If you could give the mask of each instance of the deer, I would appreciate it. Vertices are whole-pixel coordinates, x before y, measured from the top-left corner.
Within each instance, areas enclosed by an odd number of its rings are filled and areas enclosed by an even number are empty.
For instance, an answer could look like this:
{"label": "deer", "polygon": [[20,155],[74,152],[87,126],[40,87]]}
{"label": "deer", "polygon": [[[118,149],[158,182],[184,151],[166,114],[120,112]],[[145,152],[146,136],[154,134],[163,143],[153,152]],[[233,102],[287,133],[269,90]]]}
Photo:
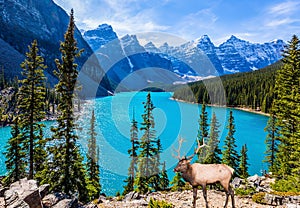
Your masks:
{"label": "deer", "polygon": [[177,165],[174,169],[174,172],[180,172],[184,180],[189,183],[192,187],[193,191],[193,208],[196,208],[196,204],[197,192],[199,186],[202,186],[203,195],[206,204],[206,208],[208,208],[207,193],[206,186],[212,184],[219,182],[224,189],[226,193],[226,199],[224,207],[225,208],[227,207],[229,195],[231,196],[232,208],[235,208],[234,201],[234,192],[230,185],[230,183],[234,170],[234,169],[225,164],[204,164],[196,163],[190,164],[194,156],[198,153],[200,149],[206,146],[204,142],[204,137],[202,146],[197,139],[197,147],[192,155],[188,156],[180,157],[180,149],[183,141],[182,137],[179,141],[179,145],[178,150],[173,150],[179,154],[176,157],[179,161]]}

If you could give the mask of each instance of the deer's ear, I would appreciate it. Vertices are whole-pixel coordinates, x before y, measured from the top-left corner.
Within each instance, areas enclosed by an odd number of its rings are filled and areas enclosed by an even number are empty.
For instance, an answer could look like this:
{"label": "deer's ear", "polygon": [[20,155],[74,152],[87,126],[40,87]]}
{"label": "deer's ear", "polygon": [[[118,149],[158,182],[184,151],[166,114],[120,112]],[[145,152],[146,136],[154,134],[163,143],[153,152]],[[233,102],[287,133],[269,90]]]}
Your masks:
{"label": "deer's ear", "polygon": [[186,161],[189,163],[191,162],[193,158],[191,158]]}

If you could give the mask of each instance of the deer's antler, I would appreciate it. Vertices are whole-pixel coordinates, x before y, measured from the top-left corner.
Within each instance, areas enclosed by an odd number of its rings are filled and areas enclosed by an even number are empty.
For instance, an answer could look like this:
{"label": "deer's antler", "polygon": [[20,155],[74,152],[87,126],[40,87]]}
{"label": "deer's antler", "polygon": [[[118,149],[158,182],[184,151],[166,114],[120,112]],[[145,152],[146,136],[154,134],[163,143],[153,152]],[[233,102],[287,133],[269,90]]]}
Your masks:
{"label": "deer's antler", "polygon": [[173,151],[177,153],[177,155],[174,155],[172,152],[172,157],[177,158],[179,161],[181,159],[180,152],[180,151],[182,144],[185,140],[181,137],[179,138],[178,139],[178,149],[175,149],[174,146],[172,147]]}
{"label": "deer's antler", "polygon": [[205,144],[204,136],[203,138],[203,143],[201,146],[199,140],[197,140],[197,144],[198,144],[196,149],[195,150],[193,155],[187,157],[188,160],[190,160],[198,153],[200,149],[208,145]]}

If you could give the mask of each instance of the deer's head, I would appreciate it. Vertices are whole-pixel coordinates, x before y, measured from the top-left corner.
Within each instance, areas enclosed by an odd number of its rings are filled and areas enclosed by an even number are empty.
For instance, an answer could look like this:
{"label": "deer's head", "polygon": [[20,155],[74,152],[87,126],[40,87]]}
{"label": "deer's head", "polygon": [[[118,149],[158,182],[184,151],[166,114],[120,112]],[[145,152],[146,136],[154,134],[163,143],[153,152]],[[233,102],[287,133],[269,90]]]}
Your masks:
{"label": "deer's head", "polygon": [[191,160],[189,160],[185,157],[181,159],[180,159],[177,165],[174,169],[174,172],[179,172],[183,173],[187,171],[189,167]]}
{"label": "deer's head", "polygon": [[190,163],[195,155],[197,154],[199,150],[205,146],[207,145],[204,143],[204,139],[203,138],[203,143],[204,144],[200,145],[199,141],[197,141],[198,145],[194,152],[195,153],[190,156],[180,157],[180,149],[184,140],[181,138],[179,138],[178,143],[179,143],[178,148],[178,149],[173,148],[173,150],[178,154],[176,155],[173,154],[173,157],[177,158],[179,161],[177,165],[174,169],[174,172],[179,172],[183,173],[187,171],[189,167]]}

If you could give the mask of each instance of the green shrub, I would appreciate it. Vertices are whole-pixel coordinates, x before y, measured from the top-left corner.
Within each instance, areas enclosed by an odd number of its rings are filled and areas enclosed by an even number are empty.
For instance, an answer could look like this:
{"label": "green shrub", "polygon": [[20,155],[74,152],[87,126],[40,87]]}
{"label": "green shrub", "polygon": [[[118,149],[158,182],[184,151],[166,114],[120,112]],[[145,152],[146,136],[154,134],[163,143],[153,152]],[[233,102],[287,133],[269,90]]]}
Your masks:
{"label": "green shrub", "polygon": [[279,192],[290,192],[295,193],[300,192],[300,181],[298,177],[294,176],[288,176],[287,179],[282,179],[276,180],[274,184],[271,185],[272,189]]}
{"label": "green shrub", "polygon": [[252,200],[257,203],[261,204],[265,204],[266,203],[265,200],[265,194],[267,193],[263,192],[258,192],[260,193],[257,193],[252,196]]}
{"label": "green shrub", "polygon": [[124,198],[124,196],[118,196],[117,199],[117,201],[122,201]]}
{"label": "green shrub", "polygon": [[282,196],[299,196],[300,194],[300,192],[284,192],[274,191],[270,193],[272,194]]}
{"label": "green shrub", "polygon": [[150,200],[148,204],[148,208],[171,208],[175,207],[170,203],[165,202],[167,201],[161,200],[163,201],[156,200],[152,198],[150,198]]}
{"label": "green shrub", "polygon": [[255,193],[255,189],[251,187],[252,188],[238,188],[234,189],[235,194],[241,196],[253,195]]}

